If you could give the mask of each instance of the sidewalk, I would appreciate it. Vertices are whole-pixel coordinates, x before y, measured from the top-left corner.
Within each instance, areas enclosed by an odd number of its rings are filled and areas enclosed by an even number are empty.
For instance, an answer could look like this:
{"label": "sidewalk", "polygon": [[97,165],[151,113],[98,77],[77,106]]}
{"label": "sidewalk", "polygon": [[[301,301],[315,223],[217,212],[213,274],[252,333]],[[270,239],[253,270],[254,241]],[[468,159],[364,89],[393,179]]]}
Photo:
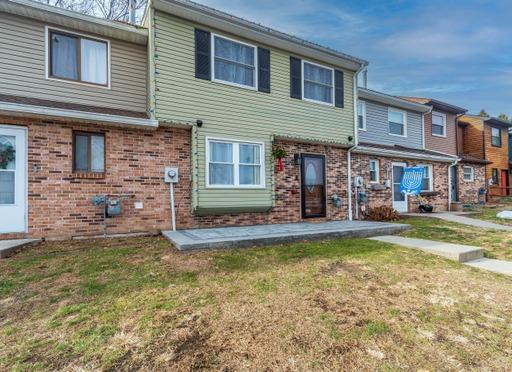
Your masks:
{"label": "sidewalk", "polygon": [[512,262],[492,259],[483,258],[483,249],[479,247],[447,243],[422,239],[408,238],[388,235],[369,238],[372,240],[395,244],[419,250],[454,260],[469,266],[510,276],[512,276]]}
{"label": "sidewalk", "polygon": [[512,226],[508,226],[472,218],[466,217],[460,213],[448,212],[441,212],[437,213],[409,213],[405,215],[409,216],[428,217],[441,219],[446,221],[453,222],[485,229],[501,230],[506,231],[512,231]]}

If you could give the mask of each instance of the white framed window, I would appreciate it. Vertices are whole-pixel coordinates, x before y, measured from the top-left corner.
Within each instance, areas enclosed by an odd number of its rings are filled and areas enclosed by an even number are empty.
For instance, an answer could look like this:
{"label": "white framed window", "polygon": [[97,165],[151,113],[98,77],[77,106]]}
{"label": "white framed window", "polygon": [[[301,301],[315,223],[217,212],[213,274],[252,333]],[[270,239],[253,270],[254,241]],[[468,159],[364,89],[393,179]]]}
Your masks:
{"label": "white framed window", "polygon": [[303,100],[334,106],[334,69],[314,63],[302,60],[302,90]]}
{"label": "white framed window", "polygon": [[422,183],[422,187],[421,191],[424,192],[428,192],[433,191],[433,169],[432,165],[417,165],[417,167],[423,167],[424,171]]}
{"label": "white framed window", "polygon": [[379,181],[379,171],[380,165],[378,160],[372,159],[369,161],[370,177],[370,182],[373,183],[378,183]]}
{"label": "white framed window", "polygon": [[264,144],[259,142],[250,142],[222,139],[216,139],[206,138],[206,183],[207,187],[218,188],[265,188],[264,146]]}
{"label": "white framed window", "polygon": [[388,115],[389,135],[391,135],[403,137],[407,137],[407,115],[405,111],[400,110],[392,108],[388,108]]}
{"label": "white framed window", "polygon": [[442,137],[446,137],[446,115],[438,112],[432,112],[431,117],[432,115],[432,135],[435,136]]}
{"label": "white framed window", "polygon": [[474,168],[469,166],[464,166],[463,169],[463,177],[464,181],[471,182],[475,181],[474,180]]}
{"label": "white framed window", "polygon": [[257,48],[253,45],[242,42],[211,33],[211,37],[212,61],[213,81],[256,90],[257,84],[257,70],[256,66],[257,56]]}
{"label": "white framed window", "polygon": [[366,131],[366,103],[363,101],[358,101],[357,106],[357,121],[358,129],[361,130]]}
{"label": "white framed window", "polygon": [[491,142],[492,146],[497,147],[501,147],[502,145],[501,132],[501,128],[491,127]]}
{"label": "white framed window", "polygon": [[110,88],[110,41],[54,28],[45,27],[46,37],[46,78],[76,83],[91,85],[106,88]]}

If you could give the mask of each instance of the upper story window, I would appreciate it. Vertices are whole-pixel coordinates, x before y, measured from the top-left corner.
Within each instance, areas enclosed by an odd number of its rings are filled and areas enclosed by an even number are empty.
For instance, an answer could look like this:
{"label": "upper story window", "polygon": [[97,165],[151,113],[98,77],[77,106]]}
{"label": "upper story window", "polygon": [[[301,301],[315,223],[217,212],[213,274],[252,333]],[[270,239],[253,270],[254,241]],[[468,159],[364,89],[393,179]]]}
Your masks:
{"label": "upper story window", "polygon": [[418,165],[418,167],[423,167],[424,171],[422,183],[422,187],[421,191],[427,191],[425,192],[433,191],[433,169],[432,165]]}
{"label": "upper story window", "polygon": [[48,51],[48,77],[77,82],[105,86],[109,86],[109,41],[86,37],[81,35],[54,30],[48,30],[48,37],[49,42]]}
{"label": "upper story window", "polygon": [[334,104],[334,69],[329,68],[308,62],[303,61],[303,99],[322,103],[332,105]]}
{"label": "upper story window", "polygon": [[228,140],[207,139],[207,187],[242,187],[264,188],[264,159],[263,144],[259,143],[239,142]]}
{"label": "upper story window", "polygon": [[256,73],[256,47],[216,35],[213,35],[213,71],[214,80],[245,87],[256,89],[256,82],[257,78]]}
{"label": "upper story window", "polygon": [[464,166],[463,169],[463,177],[464,181],[471,182],[475,181],[474,180],[474,168],[469,166]]}
{"label": "upper story window", "polygon": [[366,105],[364,101],[359,101],[357,104],[357,119],[358,129],[361,130],[366,130]]}
{"label": "upper story window", "polygon": [[379,181],[379,161],[377,160],[372,159],[369,163],[370,173],[370,182],[373,183],[378,183]]}
{"label": "upper story window", "polygon": [[105,139],[104,134],[99,133],[75,132],[73,135],[73,172],[97,173],[101,173],[105,172]]}
{"label": "upper story window", "polygon": [[389,134],[398,136],[407,137],[407,124],[406,113],[405,111],[389,108],[388,112]]}
{"label": "upper story window", "polygon": [[432,112],[432,135],[435,136],[446,137],[446,115],[441,113],[436,112]]}
{"label": "upper story window", "polygon": [[503,146],[502,145],[501,129],[493,127],[491,127],[491,142],[492,146],[499,147]]}

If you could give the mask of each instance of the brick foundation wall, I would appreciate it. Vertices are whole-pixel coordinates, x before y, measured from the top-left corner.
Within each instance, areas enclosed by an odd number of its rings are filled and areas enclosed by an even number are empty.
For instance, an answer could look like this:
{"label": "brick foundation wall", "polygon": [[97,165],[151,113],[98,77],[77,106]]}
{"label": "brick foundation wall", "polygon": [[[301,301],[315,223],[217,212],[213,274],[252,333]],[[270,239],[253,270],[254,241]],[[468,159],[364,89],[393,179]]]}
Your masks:
{"label": "brick foundation wall", "polygon": [[[392,180],[392,162],[398,162],[407,163],[407,166],[414,166],[420,164],[433,166],[433,190],[439,194],[432,196],[426,196],[426,198],[434,207],[434,211],[446,211],[448,208],[448,168],[449,164],[436,162],[415,160],[416,159],[406,159],[392,158],[362,154],[353,154],[352,159],[352,171],[353,177],[362,175],[368,198],[368,208],[374,208],[380,206],[387,206],[392,207],[392,188],[387,188],[383,190],[373,190],[369,187],[370,183],[370,178],[369,163],[370,159],[379,161],[380,165],[380,180],[379,184],[384,185],[386,180]],[[408,197],[408,212],[418,212],[418,203],[416,197]]]}
{"label": "brick foundation wall", "polygon": [[[478,190],[481,188],[485,188],[486,186],[485,165],[463,163],[459,163],[457,172],[459,202],[466,203],[478,203]],[[474,171],[474,182],[465,181],[463,177],[463,167],[467,165],[473,167]],[[485,195],[483,199],[485,201]]]}
{"label": "brick foundation wall", "polygon": [[[180,180],[175,189],[177,229],[189,228],[293,222],[301,221],[300,186],[300,166],[294,164],[293,155],[297,153],[326,154],[327,207],[327,220],[345,219],[347,215],[347,155],[346,150],[329,146],[296,143],[284,141],[278,142],[290,155],[284,160],[284,172],[275,172],[275,207],[267,213],[249,213],[206,216],[196,216],[192,214],[190,167],[190,133],[189,129],[161,128],[154,130],[145,130],[66,122],[55,120],[31,119],[0,116],[0,124],[28,127],[28,237],[63,238],[103,234],[103,207],[92,205],[91,198],[95,195],[111,194],[116,195],[128,194],[133,196],[122,201],[122,216],[107,219],[108,233],[156,232],[171,228],[169,186],[163,180],[164,166],[177,166],[180,170]],[[72,172],[72,131],[105,133],[105,177],[100,179],[83,179]],[[329,198],[335,193],[343,199],[342,208],[335,208]],[[22,237],[26,234],[3,234],[0,239]],[[143,209],[135,209],[135,202],[143,202]]]}

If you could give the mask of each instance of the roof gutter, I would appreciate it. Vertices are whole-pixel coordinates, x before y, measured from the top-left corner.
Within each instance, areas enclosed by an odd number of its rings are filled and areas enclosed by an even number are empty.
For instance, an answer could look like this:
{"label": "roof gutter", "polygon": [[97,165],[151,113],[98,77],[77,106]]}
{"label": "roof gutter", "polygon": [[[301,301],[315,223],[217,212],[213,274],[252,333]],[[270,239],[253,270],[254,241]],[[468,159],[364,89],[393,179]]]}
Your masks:
{"label": "roof gutter", "polygon": [[453,162],[456,157],[454,156],[441,156],[425,154],[418,154],[402,151],[377,148],[361,146],[358,146],[356,150],[357,153],[367,154],[371,155],[392,156],[411,159],[428,160],[449,163]]}
{"label": "roof gutter", "polygon": [[0,102],[0,112],[11,114],[16,116],[29,114],[39,117],[61,118],[78,120],[81,121],[105,123],[115,125],[135,127],[150,129],[154,129],[158,128],[159,124],[158,120],[106,114],[64,109],[30,105],[4,102]]}

